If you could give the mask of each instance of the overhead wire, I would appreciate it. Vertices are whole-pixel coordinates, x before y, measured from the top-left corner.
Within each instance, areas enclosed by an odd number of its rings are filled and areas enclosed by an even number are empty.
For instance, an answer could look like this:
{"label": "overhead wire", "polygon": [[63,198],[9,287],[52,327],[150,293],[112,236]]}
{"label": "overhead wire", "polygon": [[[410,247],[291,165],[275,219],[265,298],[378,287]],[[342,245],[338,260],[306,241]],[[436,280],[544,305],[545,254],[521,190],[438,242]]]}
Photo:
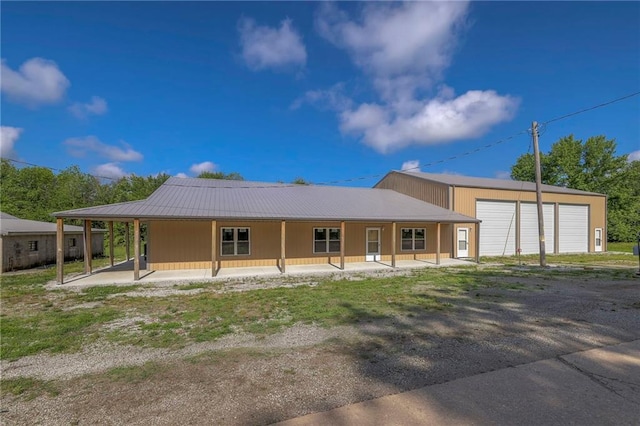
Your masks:
{"label": "overhead wire", "polygon": [[[528,128],[510,136],[500,139],[488,144],[445,158],[425,163],[421,163],[417,166],[403,169],[403,171],[410,171],[433,166],[456,160],[496,146],[505,143],[531,131],[532,129]],[[543,132],[548,124],[556,122],[578,115],[614,104],[631,98],[640,95],[640,91],[638,91],[615,99],[563,115],[541,122]],[[384,177],[386,172],[343,179],[333,180],[323,182],[311,183],[308,185],[323,186],[329,186],[339,184]],[[269,188],[298,187],[306,184],[269,184],[265,185],[240,185],[216,186],[217,189],[246,189]],[[41,167],[56,171],[63,171],[63,169],[45,166],[14,159],[6,158],[10,162],[37,167]],[[117,181],[122,178],[117,178],[86,173],[88,175],[101,179]],[[199,185],[176,185],[174,186],[193,187],[202,187]]]}

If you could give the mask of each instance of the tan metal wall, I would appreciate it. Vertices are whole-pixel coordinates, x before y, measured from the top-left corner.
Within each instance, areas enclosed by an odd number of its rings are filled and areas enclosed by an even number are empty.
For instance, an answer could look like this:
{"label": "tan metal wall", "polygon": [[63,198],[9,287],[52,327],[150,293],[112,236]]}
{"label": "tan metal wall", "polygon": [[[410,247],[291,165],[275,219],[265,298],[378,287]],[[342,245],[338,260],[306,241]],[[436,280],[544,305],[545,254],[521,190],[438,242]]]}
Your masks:
{"label": "tan metal wall", "polygon": [[[536,202],[536,193],[528,191],[517,191],[493,189],[454,187],[454,211],[476,218],[476,201],[481,200]],[[606,242],[606,197],[600,196],[548,193],[542,193],[543,203],[589,205],[589,251],[593,252],[595,248],[594,234],[596,228],[603,228]],[[470,256],[475,256],[476,250],[475,239],[473,235],[470,239]],[[473,233],[473,224],[464,225],[460,224],[454,228],[465,227],[471,228]],[[548,245],[556,242],[547,241],[547,246],[553,248]],[[560,233],[555,232],[556,239]],[[549,253],[555,250],[548,249]],[[559,221],[556,214],[556,221]]]}
{"label": "tan metal wall", "polygon": [[391,172],[380,181],[375,187],[383,189],[391,189],[414,198],[431,203],[444,208],[449,208],[449,186],[435,182],[426,182],[425,180],[411,176],[393,172]]}
{"label": "tan metal wall", "polygon": [[[37,235],[12,235],[1,237],[2,253],[1,257],[2,263],[0,270],[4,272],[12,270],[23,269],[56,262],[56,234],[41,234]],[[82,233],[74,234],[65,233],[64,240],[64,253],[65,259],[80,259],[84,257],[84,242]],[[102,255],[104,250],[104,234],[100,233],[92,233],[92,255],[97,256]],[[29,241],[38,241],[38,252],[29,252]],[[76,247],[70,247],[70,238],[76,238]]]}
{"label": "tan metal wall", "polygon": [[[520,191],[493,189],[458,187],[451,186],[418,178],[412,176],[391,172],[376,185],[377,188],[391,189],[420,200],[428,202],[476,218],[476,200],[482,200],[536,202],[536,193],[531,191]],[[602,228],[604,232],[604,248],[606,252],[606,196],[597,196],[550,193],[543,193],[543,203],[589,205],[589,251],[593,252],[595,248],[594,234],[596,228]],[[457,224],[451,227],[447,237],[442,232],[442,240],[447,239],[455,247],[457,235],[457,229],[461,227],[470,229],[469,238],[469,256],[473,258],[476,254],[476,224],[470,223],[468,224]],[[546,242],[550,245],[556,246],[555,242]],[[556,239],[560,235],[556,230]],[[455,250],[451,256],[456,256]]]}
{"label": "tan metal wall", "polygon": [[[151,221],[148,225],[148,269],[153,270],[180,269],[200,269],[211,268],[211,221]],[[274,266],[280,258],[280,237],[281,221],[227,222],[218,221],[216,247],[221,267],[264,266]],[[340,263],[340,253],[313,254],[313,227],[340,228],[340,222],[292,222],[286,222],[286,261],[288,265],[305,264]],[[434,259],[436,255],[436,224],[415,223],[409,224],[397,223],[397,260],[410,259]],[[392,224],[388,222],[380,223],[356,223],[346,222],[345,227],[345,262],[365,261],[366,227],[381,227],[381,248],[383,260],[391,260]],[[220,256],[220,230],[224,227],[250,227],[250,256]],[[401,231],[402,227],[426,228],[427,236],[427,246],[425,250],[408,252],[401,251]],[[441,258],[449,258],[451,250],[450,224],[441,224]]]}

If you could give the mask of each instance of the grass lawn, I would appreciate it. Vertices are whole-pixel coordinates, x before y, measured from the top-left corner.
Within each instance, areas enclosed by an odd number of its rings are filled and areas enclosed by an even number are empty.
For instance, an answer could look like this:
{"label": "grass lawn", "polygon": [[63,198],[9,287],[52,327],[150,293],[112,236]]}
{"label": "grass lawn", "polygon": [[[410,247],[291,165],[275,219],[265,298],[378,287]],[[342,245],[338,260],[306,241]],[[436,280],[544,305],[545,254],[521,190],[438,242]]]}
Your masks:
{"label": "grass lawn", "polygon": [[610,242],[608,243],[607,244],[607,251],[618,252],[633,253],[633,246],[637,246],[637,242]]}
{"label": "grass lawn", "polygon": [[[178,347],[194,342],[213,341],[225,335],[238,331],[262,334],[272,333],[297,323],[311,323],[322,326],[353,324],[391,317],[421,315],[428,311],[448,309],[459,303],[465,303],[469,291],[486,287],[520,290],[517,280],[506,280],[505,276],[558,273],[543,270],[521,271],[499,267],[462,267],[416,270],[412,274],[378,278],[363,275],[341,280],[321,279],[317,284],[288,288],[284,287],[237,292],[220,293],[221,282],[201,283],[188,288],[199,289],[199,293],[149,297],[127,295],[142,286],[97,286],[78,292],[63,288],[47,291],[43,284],[55,278],[55,270],[44,270],[26,274],[3,276],[0,294],[3,308],[0,316],[1,358],[9,360],[40,353],[77,352],[83,345],[100,340],[152,347]],[[549,256],[549,263],[600,264],[633,267],[636,260],[633,256],[600,254],[599,255]],[[82,263],[66,265],[66,271],[82,270]],[[603,272],[605,278],[617,279],[619,271]],[[498,258],[503,262],[512,265],[519,263],[517,258]],[[527,263],[536,263],[537,257],[526,256]],[[98,263],[108,263],[108,259],[101,259]]]}

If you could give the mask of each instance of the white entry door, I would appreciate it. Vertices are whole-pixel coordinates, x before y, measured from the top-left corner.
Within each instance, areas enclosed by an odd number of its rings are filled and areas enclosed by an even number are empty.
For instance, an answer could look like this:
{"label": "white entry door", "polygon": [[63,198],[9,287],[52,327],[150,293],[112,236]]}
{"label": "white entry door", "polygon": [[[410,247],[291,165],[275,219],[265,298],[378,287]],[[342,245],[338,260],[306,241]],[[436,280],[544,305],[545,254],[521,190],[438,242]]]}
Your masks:
{"label": "white entry door", "polygon": [[457,257],[469,257],[468,242],[469,228],[458,228],[457,233]]}
{"label": "white entry door", "polygon": [[595,252],[602,252],[602,246],[603,248],[602,240],[602,236],[603,232],[602,228],[596,228],[595,231]]}
{"label": "white entry door", "polygon": [[366,228],[366,261],[379,261],[381,253],[380,246],[381,248],[381,232],[380,228]]}

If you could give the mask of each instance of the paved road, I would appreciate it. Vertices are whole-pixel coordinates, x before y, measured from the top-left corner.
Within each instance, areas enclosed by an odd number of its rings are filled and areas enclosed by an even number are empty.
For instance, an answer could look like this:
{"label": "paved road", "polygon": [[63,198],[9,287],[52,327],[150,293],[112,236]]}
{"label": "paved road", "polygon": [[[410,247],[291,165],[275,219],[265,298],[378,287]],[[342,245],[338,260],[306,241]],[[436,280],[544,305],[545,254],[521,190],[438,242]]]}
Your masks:
{"label": "paved road", "polygon": [[476,424],[563,425],[573,424],[586,425],[640,425],[640,339],[632,342],[585,351],[477,375],[415,390],[346,406],[325,412],[312,414],[277,424],[281,426],[314,425],[467,425]]}

